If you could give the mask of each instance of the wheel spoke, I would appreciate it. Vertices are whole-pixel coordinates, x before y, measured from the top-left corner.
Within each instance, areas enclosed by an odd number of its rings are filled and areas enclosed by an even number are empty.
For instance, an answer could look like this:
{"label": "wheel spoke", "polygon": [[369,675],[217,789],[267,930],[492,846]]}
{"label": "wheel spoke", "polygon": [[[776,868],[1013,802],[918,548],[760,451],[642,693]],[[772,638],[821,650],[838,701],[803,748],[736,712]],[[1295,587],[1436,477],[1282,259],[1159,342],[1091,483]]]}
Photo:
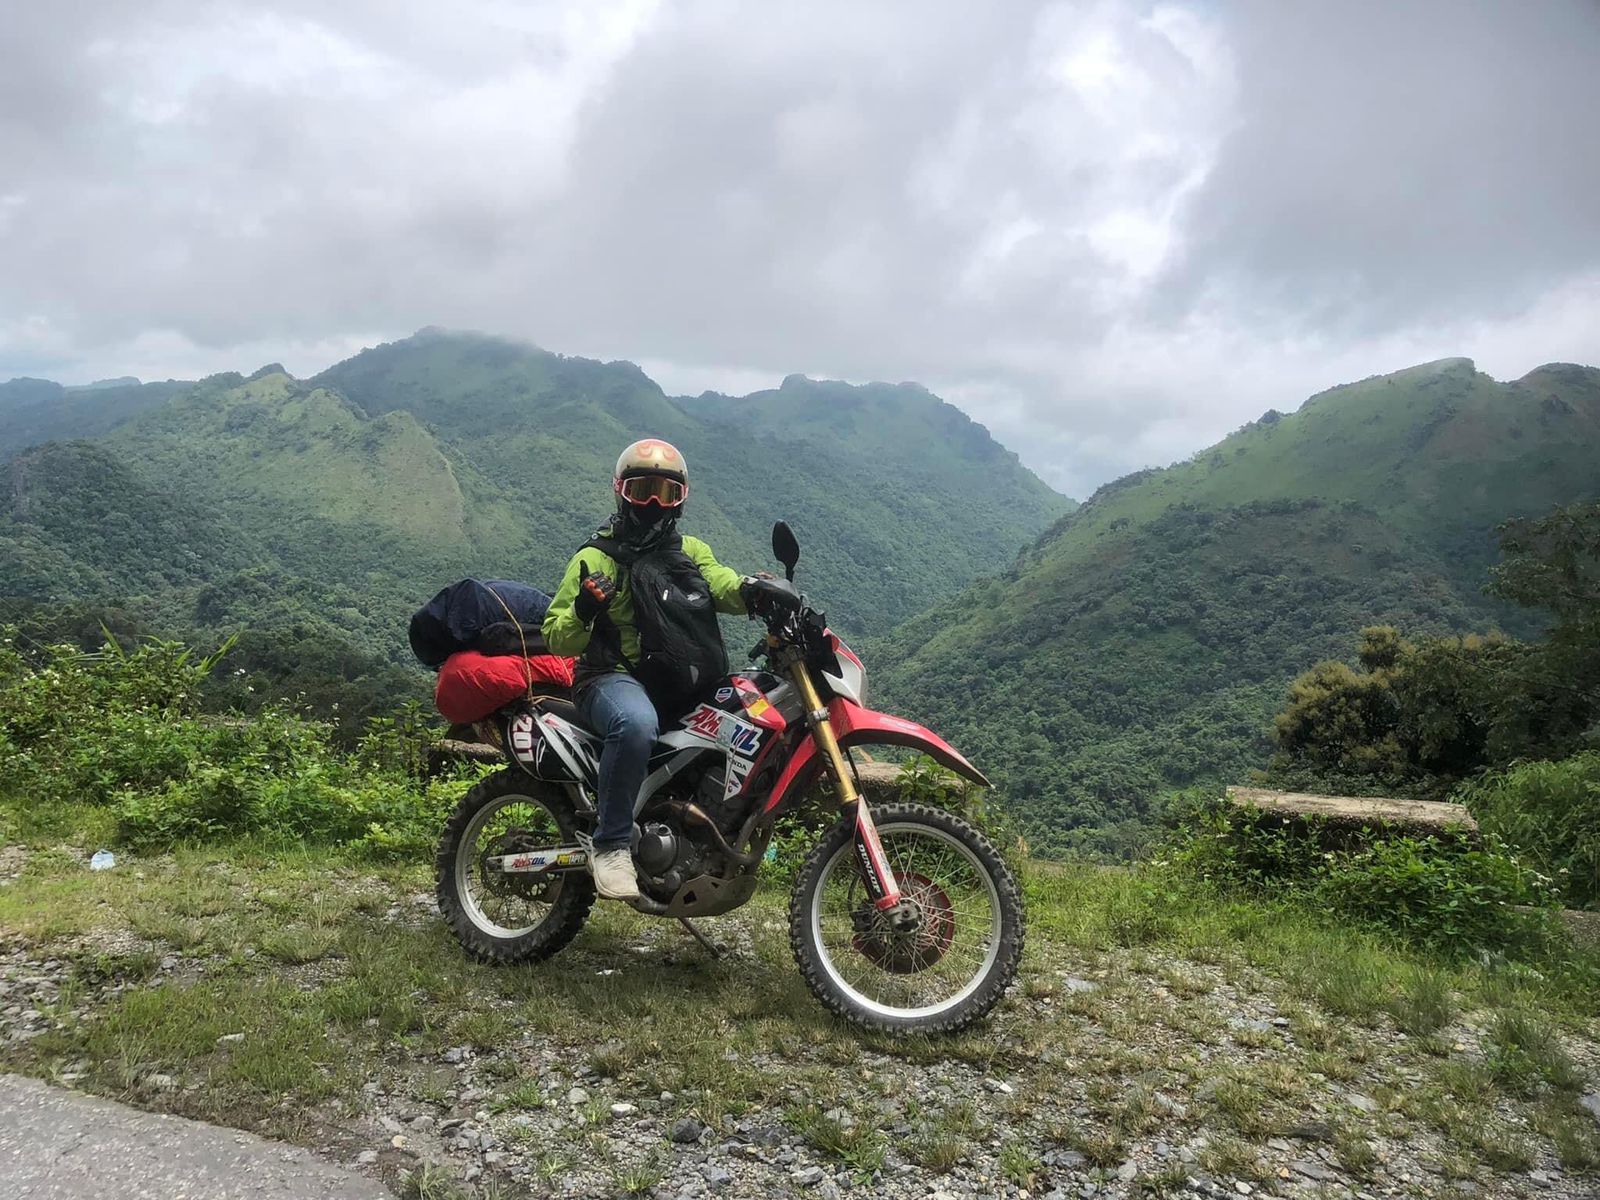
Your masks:
{"label": "wheel spoke", "polygon": [[988,873],[965,845],[942,829],[919,822],[896,822],[891,818],[878,825],[885,859],[895,874],[903,896],[920,920],[905,932],[888,926],[886,917],[872,907],[848,841],[826,864],[816,886],[814,936],[826,970],[844,990],[873,1011],[891,1014],[922,1013],[956,1003],[980,983],[999,952],[1001,913],[998,893]]}

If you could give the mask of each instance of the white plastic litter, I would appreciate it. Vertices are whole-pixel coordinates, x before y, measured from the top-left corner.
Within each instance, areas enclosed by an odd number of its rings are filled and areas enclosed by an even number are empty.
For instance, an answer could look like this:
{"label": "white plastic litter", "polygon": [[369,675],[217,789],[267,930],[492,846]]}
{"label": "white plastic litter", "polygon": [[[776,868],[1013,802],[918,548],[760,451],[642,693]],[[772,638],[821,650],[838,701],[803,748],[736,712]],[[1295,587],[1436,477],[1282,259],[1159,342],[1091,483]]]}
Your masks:
{"label": "white plastic litter", "polygon": [[97,871],[110,869],[115,866],[115,856],[111,851],[102,849],[98,851],[90,858],[89,869]]}

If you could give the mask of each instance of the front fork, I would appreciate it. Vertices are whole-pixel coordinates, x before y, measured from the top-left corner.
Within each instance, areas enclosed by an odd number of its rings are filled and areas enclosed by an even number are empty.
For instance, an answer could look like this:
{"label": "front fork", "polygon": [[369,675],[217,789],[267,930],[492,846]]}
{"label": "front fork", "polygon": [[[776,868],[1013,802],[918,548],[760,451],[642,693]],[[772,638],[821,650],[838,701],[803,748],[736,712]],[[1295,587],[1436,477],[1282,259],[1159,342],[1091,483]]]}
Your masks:
{"label": "front fork", "polygon": [[832,730],[828,712],[803,660],[791,663],[790,675],[801,696],[811,733],[834,781],[842,810],[847,813],[854,808],[854,846],[861,877],[876,909],[886,913],[902,904],[901,892],[896,878],[886,859],[868,805],[857,789],[854,774]]}

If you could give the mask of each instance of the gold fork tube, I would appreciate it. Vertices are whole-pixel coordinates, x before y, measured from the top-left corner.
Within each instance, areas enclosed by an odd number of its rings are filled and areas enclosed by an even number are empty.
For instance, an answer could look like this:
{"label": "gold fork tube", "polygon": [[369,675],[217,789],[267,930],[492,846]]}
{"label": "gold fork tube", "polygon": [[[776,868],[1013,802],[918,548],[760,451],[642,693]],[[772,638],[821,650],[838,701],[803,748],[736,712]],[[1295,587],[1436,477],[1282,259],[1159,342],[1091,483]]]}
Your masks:
{"label": "gold fork tube", "polygon": [[796,661],[791,668],[791,676],[800,694],[815,739],[826,759],[837,788],[841,807],[857,803],[859,798],[854,781],[854,775],[833,732],[826,708],[804,663]]}

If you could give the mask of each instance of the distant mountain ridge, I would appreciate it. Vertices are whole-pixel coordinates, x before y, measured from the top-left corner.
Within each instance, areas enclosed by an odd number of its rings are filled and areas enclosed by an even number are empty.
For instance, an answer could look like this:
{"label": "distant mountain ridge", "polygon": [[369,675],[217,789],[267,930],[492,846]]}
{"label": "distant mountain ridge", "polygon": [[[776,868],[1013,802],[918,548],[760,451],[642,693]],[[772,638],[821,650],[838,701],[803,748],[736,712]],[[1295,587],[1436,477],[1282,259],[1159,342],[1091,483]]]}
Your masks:
{"label": "distant mountain ridge", "polygon": [[[262,570],[298,593],[342,597],[330,610],[305,613],[396,659],[404,659],[403,618],[442,583],[465,574],[515,576],[552,587],[567,558],[613,509],[610,474],[619,449],[641,435],[665,436],[683,448],[693,476],[686,528],[709,540],[723,560],[745,571],[770,566],[769,529],[778,517],[793,521],[805,547],[808,583],[844,629],[881,632],[960,585],[1000,566],[1072,503],[1047,487],[968,418],[920,388],[786,382],[780,403],[761,393],[747,412],[727,397],[670,398],[636,366],[567,357],[489,336],[430,330],[365,351],[309,380],[294,380],[277,364],[189,384],[112,382],[86,391],[28,379],[0,385],[0,459],[32,477],[33,505],[0,509],[0,593],[133,604],[175,622],[248,623],[253,614],[227,604],[231,589],[258,598]],[[199,573],[140,570],[139,561],[165,562],[163,547],[144,535],[179,510],[209,515],[206,530],[189,529],[185,547],[210,539],[218,552],[187,551]],[[40,519],[51,507],[80,514],[99,503],[128,535],[109,546],[86,524]],[[98,472],[107,483],[99,497],[86,482]],[[864,424],[832,412],[872,413]]]}
{"label": "distant mountain ridge", "polygon": [[1162,792],[1197,781],[1235,780],[1266,757],[1268,721],[1292,676],[1323,657],[1348,658],[1357,627],[1379,621],[1429,633],[1500,627],[1529,633],[1533,619],[1482,595],[1500,521],[1600,496],[1600,369],[1553,363],[1510,383],[1497,383],[1464,359],[1447,359],[1318,393],[1292,415],[1269,413],[1181,464],[1131,475],[1106,485],[1032,542],[1010,570],[915,618],[879,644],[884,697],[949,733],[1000,778],[1036,839],[1046,844],[1113,843],[1148,819]]}

